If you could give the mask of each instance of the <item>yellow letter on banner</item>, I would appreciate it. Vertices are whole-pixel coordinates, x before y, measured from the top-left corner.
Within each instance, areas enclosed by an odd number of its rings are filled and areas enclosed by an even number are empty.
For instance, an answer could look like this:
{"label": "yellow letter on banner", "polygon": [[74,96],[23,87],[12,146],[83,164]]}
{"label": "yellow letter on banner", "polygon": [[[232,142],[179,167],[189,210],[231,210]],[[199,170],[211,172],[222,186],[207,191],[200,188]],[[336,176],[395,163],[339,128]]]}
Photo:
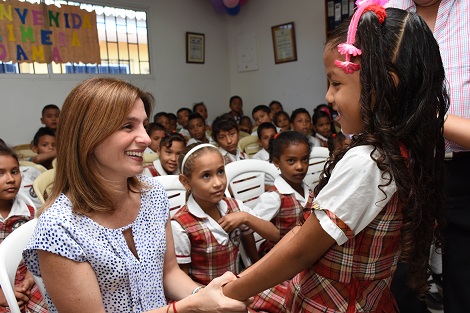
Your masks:
{"label": "yellow letter on banner", "polygon": [[42,45],[38,46],[32,46],[32,57],[31,57],[34,62],[42,62],[44,63],[45,61],[44,46]]}
{"label": "yellow letter on banner", "polygon": [[5,17],[8,21],[12,21],[12,6],[10,5],[6,6],[8,7],[8,13],[5,9],[5,5],[4,4],[0,4],[0,21],[3,21]]}

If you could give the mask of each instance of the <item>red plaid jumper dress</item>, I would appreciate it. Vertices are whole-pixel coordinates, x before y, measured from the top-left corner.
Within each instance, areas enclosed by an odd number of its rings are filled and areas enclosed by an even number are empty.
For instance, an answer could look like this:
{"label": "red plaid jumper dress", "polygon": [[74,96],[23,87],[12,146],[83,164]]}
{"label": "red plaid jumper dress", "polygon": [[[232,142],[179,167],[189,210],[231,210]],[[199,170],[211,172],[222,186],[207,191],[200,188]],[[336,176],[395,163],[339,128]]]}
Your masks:
{"label": "red plaid jumper dress", "polygon": [[[301,224],[302,220],[301,215],[305,213],[305,209],[301,206],[300,202],[296,199],[294,194],[281,194],[275,186],[272,191],[279,194],[281,201],[279,213],[270,221],[280,230],[280,236],[281,238],[287,234],[294,227]],[[249,312],[268,312],[270,313],[285,312],[285,299],[289,282],[288,279],[280,284],[266,290],[254,297],[254,301],[249,307]],[[262,244],[259,251],[265,254],[276,244],[272,242],[265,241]],[[312,205],[314,193],[310,190],[305,208],[310,208]],[[305,219],[308,215],[307,213],[304,217]]]}
{"label": "red plaid jumper dress", "polygon": [[[236,261],[238,253],[240,240],[240,231],[237,227],[237,231],[233,231],[229,234],[230,239],[226,245],[219,244],[210,230],[204,224],[203,220],[191,214],[185,204],[175,215],[171,218],[176,221],[183,227],[189,238],[191,245],[191,262],[189,268],[189,276],[195,281],[201,284],[208,285],[212,279],[223,275],[227,270],[236,274]],[[240,211],[237,203],[235,199],[224,198],[223,200],[227,203],[227,214]],[[233,233],[236,238],[231,238]]]}
{"label": "red plaid jumper dress", "polygon": [[[274,186],[271,192],[275,192],[279,195],[281,203],[280,204],[280,208],[278,213],[271,221],[280,231],[280,239],[284,237],[290,230],[296,226],[301,224],[301,217],[305,208],[310,208],[312,204],[314,196],[313,192],[310,190],[308,197],[307,202],[304,208],[296,198],[294,194],[283,194],[279,192],[275,186]],[[260,255],[264,255],[270,251],[274,247],[275,243],[265,240],[260,246],[259,251]]]}
{"label": "red plaid jumper dress", "polygon": [[[35,212],[34,208],[31,206],[26,204],[27,207],[30,213],[30,216],[12,216],[3,222],[0,222],[0,243],[12,232],[19,227],[28,221],[34,218]],[[26,306],[26,312],[43,313],[47,313],[48,311],[44,300],[37,286],[33,285],[31,292],[30,298]],[[18,268],[15,279],[15,286],[21,283],[26,275],[27,269],[23,262],[21,262]],[[0,307],[0,313],[4,313],[11,312],[9,308]]]}
{"label": "red plaid jumper dress", "polygon": [[289,284],[286,302],[286,312],[323,312],[328,313],[349,312],[399,312],[389,286],[396,267],[400,252],[400,230],[402,221],[401,206],[396,192],[378,215],[368,226],[355,236],[350,228],[331,212],[314,204],[313,209],[323,210],[346,235],[349,240],[341,246],[335,245],[319,260],[309,268],[295,276]]}

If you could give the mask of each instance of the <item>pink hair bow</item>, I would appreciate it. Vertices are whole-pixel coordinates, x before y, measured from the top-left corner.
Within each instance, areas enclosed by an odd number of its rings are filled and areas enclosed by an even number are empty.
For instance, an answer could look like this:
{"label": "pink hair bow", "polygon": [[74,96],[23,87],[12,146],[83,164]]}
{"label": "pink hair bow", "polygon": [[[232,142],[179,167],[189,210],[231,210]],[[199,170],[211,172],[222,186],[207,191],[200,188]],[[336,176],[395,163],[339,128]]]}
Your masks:
{"label": "pink hair bow", "polygon": [[383,7],[389,0],[356,0],[356,11],[353,16],[348,29],[347,42],[338,45],[338,52],[343,55],[345,55],[345,61],[335,60],[335,65],[343,70],[347,74],[351,74],[360,69],[360,64],[355,63],[351,61],[351,55],[356,56],[362,54],[362,51],[358,48],[354,46],[358,23],[363,13],[370,10],[375,12],[379,19],[382,24],[386,16],[385,10]]}

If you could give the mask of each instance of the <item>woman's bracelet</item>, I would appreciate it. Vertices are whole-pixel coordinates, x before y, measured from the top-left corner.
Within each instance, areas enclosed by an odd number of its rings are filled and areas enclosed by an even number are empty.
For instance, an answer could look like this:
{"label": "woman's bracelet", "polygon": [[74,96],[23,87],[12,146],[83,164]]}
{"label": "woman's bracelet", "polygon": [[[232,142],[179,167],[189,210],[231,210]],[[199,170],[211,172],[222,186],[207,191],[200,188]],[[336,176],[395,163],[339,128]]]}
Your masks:
{"label": "woman's bracelet", "polygon": [[191,294],[195,294],[201,290],[201,289],[205,287],[203,286],[199,286],[197,287],[193,290]]}

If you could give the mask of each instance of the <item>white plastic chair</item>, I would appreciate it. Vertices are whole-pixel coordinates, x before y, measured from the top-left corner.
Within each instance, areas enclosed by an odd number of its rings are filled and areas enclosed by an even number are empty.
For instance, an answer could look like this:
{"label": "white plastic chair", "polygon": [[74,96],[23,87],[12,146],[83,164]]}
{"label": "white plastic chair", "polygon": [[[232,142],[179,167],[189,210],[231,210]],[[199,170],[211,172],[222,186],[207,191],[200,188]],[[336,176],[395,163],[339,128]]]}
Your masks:
{"label": "white plastic chair", "polygon": [[45,201],[44,195],[46,194],[50,194],[52,187],[53,184],[55,179],[56,171],[53,167],[52,169],[48,170],[40,175],[34,180],[33,185],[34,192],[35,192],[39,200],[40,200],[44,205]]}
{"label": "white plastic chair", "polygon": [[262,149],[259,145],[258,140],[258,136],[252,135],[250,135],[239,139],[238,146],[239,149],[247,154],[249,158],[250,158],[260,150]]}
{"label": "white plastic chair", "polygon": [[303,181],[308,186],[309,186],[312,191],[319,182],[319,174],[323,171],[324,165],[326,161],[329,156],[329,152],[328,148],[322,147],[313,147],[310,154],[308,171]]}
{"label": "white plastic chair", "polygon": [[42,173],[43,173],[48,170],[43,166],[40,164],[35,163],[30,161],[20,160],[19,163],[20,166],[31,167],[35,168],[36,169]]}
{"label": "white plastic chair", "polygon": [[178,175],[167,175],[163,176],[157,176],[153,178],[162,184],[167,194],[169,199],[170,213],[170,218],[184,205],[186,204],[186,195],[187,191],[186,190],[179,180]]}
{"label": "white plastic chair", "polygon": [[[225,170],[227,179],[227,188],[225,193],[226,197],[232,197],[243,202],[246,205],[251,208],[255,207],[261,194],[265,192],[265,178],[267,175],[271,176],[273,182],[280,173],[273,164],[266,161],[254,159],[249,159],[229,163],[225,166]],[[245,251],[242,245],[240,245],[239,256],[245,266],[250,266],[252,263]],[[264,240],[259,234],[254,233],[255,242],[257,247],[257,249]],[[237,271],[241,270],[239,262],[237,265]]]}
{"label": "white plastic chair", "polygon": [[227,179],[227,188],[224,194],[228,197],[232,197],[241,201],[250,208],[254,208],[260,195],[265,192],[265,178],[268,174],[274,180],[280,173],[273,164],[266,161],[254,159],[250,159],[246,160],[242,160],[230,163],[225,166],[225,170]]}
{"label": "white plastic chair", "polygon": [[[36,218],[25,223],[8,235],[0,245],[0,283],[1,287],[12,313],[20,313],[20,312],[14,292],[14,287],[16,272],[19,265],[22,259],[22,252],[32,235],[38,220]],[[33,277],[42,295],[45,295],[45,288],[41,278],[33,275]]]}

